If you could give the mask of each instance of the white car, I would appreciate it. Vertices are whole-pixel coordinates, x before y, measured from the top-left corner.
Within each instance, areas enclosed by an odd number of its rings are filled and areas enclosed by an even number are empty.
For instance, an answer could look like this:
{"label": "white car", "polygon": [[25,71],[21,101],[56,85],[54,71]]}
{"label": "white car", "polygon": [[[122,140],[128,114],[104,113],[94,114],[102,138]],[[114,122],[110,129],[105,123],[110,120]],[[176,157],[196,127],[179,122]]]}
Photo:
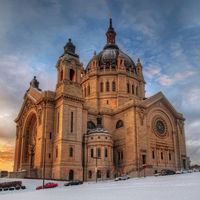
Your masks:
{"label": "white car", "polygon": [[115,181],[126,180],[130,178],[130,176],[125,174],[126,175],[119,176],[121,177],[117,177],[116,176]]}

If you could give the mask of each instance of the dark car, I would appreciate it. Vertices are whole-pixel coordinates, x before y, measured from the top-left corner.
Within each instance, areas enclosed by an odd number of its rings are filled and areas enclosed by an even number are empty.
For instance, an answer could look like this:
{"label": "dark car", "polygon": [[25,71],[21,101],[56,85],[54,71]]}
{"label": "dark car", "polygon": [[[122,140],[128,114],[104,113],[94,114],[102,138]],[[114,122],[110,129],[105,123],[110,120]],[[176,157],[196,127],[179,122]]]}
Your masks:
{"label": "dark car", "polygon": [[163,169],[162,171],[161,169],[160,175],[163,176],[168,175],[172,175],[176,174],[175,171],[167,169]]}
{"label": "dark car", "polygon": [[83,181],[77,180],[72,180],[74,181],[69,181],[69,182],[64,184],[64,186],[68,186],[77,185],[83,184]]}

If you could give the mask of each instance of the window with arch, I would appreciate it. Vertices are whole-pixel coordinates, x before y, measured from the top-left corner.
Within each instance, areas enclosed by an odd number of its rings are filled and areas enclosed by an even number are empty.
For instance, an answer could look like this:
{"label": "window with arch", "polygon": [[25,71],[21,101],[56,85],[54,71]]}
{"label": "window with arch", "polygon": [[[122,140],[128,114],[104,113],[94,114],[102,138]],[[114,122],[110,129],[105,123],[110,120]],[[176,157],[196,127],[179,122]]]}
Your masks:
{"label": "window with arch", "polygon": [[91,179],[92,177],[92,171],[90,169],[88,172],[88,178]]}
{"label": "window with arch", "polygon": [[74,154],[73,150],[74,152],[73,147],[70,147],[69,150],[69,157],[73,157],[73,152]]}
{"label": "window with arch", "polygon": [[86,91],[86,87],[84,87],[84,94],[85,98],[87,95]]}
{"label": "window with arch", "polygon": [[163,160],[163,152],[161,152],[161,160]]}
{"label": "window with arch", "polygon": [[56,153],[56,159],[58,156],[58,146],[56,146],[56,150],[55,155]]}
{"label": "window with arch", "polygon": [[120,128],[124,126],[124,124],[122,120],[118,120],[116,124],[116,129]]}
{"label": "window with arch", "polygon": [[58,110],[57,115],[57,132],[59,132],[60,119],[60,114]]}
{"label": "window with arch", "polygon": [[127,85],[127,93],[130,93],[130,86],[128,82]]}
{"label": "window with arch", "polygon": [[105,156],[107,159],[108,155],[108,150],[109,149],[105,148]]}
{"label": "window with arch", "polygon": [[97,157],[100,158],[101,156],[101,148],[97,148]]}
{"label": "window with arch", "polygon": [[64,80],[63,79],[63,70],[61,70],[60,75],[60,81]]}
{"label": "window with arch", "polygon": [[100,92],[103,92],[103,82],[101,82],[100,85]]}
{"label": "window with arch", "polygon": [[75,71],[72,69],[70,69],[69,73],[69,77],[71,81],[75,81]]}
{"label": "window with arch", "polygon": [[112,83],[112,90],[113,92],[116,91],[116,85],[114,80]]}
{"label": "window with arch", "polygon": [[93,158],[94,156],[94,149],[92,149],[94,148],[90,149],[90,157]]}
{"label": "window with arch", "polygon": [[110,89],[110,85],[108,81],[106,83],[106,90],[108,93]]}
{"label": "window with arch", "polygon": [[90,94],[90,85],[88,85],[88,97]]}
{"label": "window with arch", "polygon": [[136,86],[136,94],[138,97],[138,86]]}
{"label": "window with arch", "polygon": [[155,153],[156,152],[152,151],[152,159],[155,159]]}
{"label": "window with arch", "polygon": [[75,113],[71,112],[71,119],[70,130],[72,134],[74,130],[74,114]]}
{"label": "window with arch", "polygon": [[134,94],[134,84],[132,84],[132,94]]}

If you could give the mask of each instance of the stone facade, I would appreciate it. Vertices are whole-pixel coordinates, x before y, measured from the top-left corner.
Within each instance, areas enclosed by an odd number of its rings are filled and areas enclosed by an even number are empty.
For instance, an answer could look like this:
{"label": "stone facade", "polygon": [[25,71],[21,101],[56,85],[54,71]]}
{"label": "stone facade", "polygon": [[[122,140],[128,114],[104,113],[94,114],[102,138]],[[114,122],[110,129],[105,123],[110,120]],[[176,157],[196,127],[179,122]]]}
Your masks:
{"label": "stone facade", "polygon": [[166,169],[179,170],[187,167],[184,125],[184,120],[183,115],[177,112],[164,95],[160,92],[148,98],[145,97],[145,84],[142,65],[139,59],[136,63],[118,47],[115,43],[116,32],[112,26],[112,19],[110,19],[109,29],[106,33],[107,39],[107,43],[102,51],[98,54],[95,53],[85,69],[80,62],[79,57],[76,53],[74,45],[70,38],[64,49],[64,54],[59,58],[56,66],[57,70],[57,83],[55,91],[42,91],[39,87],[39,83],[35,77],[30,83],[30,87],[25,94],[23,104],[16,120],[16,144],[15,151],[14,172],[20,172],[26,170],[26,176],[40,178],[45,175],[46,178],[70,180],[77,179],[88,181],[98,179],[103,180],[127,173],[131,176],[151,175],[162,169]]}

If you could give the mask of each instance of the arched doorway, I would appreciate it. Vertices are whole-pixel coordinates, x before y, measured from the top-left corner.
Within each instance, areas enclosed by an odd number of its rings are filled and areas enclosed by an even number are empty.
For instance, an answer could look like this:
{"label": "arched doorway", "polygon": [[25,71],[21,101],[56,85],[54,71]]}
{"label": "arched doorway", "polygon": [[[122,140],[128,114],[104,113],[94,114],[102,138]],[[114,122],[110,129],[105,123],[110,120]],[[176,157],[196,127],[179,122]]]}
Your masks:
{"label": "arched doorway", "polygon": [[35,166],[35,158],[36,146],[37,128],[37,118],[35,114],[31,114],[28,118],[26,124],[25,123],[24,136],[24,143],[23,160],[26,165],[29,166],[29,169],[33,169]]}
{"label": "arched doorway", "polygon": [[74,172],[75,171],[71,170],[69,172],[69,179],[70,181],[74,180]]}

